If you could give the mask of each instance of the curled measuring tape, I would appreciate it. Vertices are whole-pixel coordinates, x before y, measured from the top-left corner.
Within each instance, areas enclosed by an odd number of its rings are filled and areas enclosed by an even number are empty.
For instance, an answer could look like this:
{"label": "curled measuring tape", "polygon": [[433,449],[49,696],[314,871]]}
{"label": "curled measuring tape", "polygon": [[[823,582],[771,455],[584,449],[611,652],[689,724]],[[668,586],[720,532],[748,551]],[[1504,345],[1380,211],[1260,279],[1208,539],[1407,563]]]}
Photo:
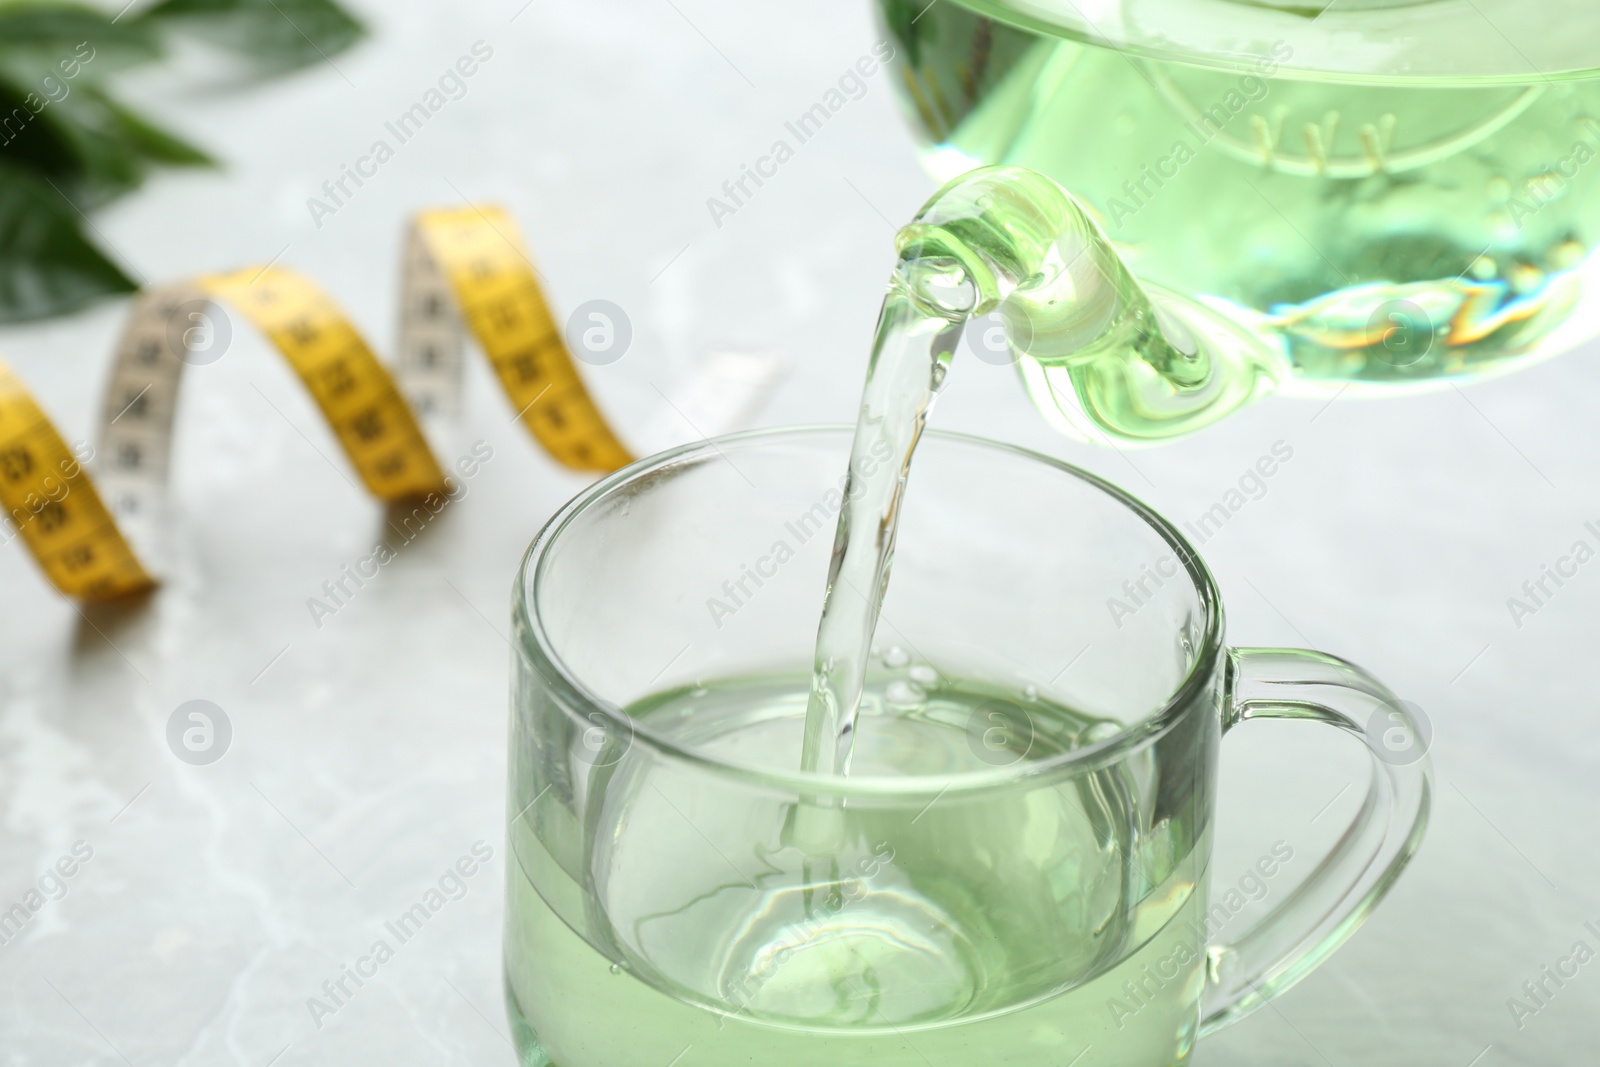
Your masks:
{"label": "curled measuring tape", "polygon": [[[497,208],[424,211],[408,230],[402,276],[399,355],[393,376],[334,302],[314,282],[286,268],[268,265],[145,290],[136,298],[116,350],[103,412],[93,480],[85,466],[88,450],[70,448],[13,373],[0,362],[0,504],[49,580],[61,593],[84,600],[105,600],[150,588],[161,574],[173,424],[183,370],[188,364],[209,362],[222,352],[208,305],[225,304],[263,333],[301,379],[370,494],[387,502],[447,492],[447,480],[417,417],[454,416],[460,409],[466,333],[474,336],[523,424],[553,459],[574,470],[606,472],[633,459],[586,389],[510,218]],[[693,379],[681,406],[695,412],[694,431],[709,434],[732,428],[760,404],[782,372],[766,357],[724,354]]]}

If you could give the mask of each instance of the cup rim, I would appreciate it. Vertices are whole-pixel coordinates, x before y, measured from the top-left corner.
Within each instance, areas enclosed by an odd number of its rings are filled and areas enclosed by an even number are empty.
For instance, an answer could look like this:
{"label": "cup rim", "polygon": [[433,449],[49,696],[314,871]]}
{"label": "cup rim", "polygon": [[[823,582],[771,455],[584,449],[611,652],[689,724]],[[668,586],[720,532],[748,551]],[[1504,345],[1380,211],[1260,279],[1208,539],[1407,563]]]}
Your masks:
{"label": "cup rim", "polygon": [[1173,548],[1201,601],[1206,626],[1189,671],[1164,701],[1110,736],[1085,747],[1034,761],[1023,761],[1003,767],[941,775],[842,777],[812,772],[778,770],[724,761],[672,741],[593,693],[557,654],[533,606],[541,589],[548,552],[576,518],[614,492],[649,475],[692,459],[718,458],[726,447],[775,439],[853,434],[854,427],[846,424],[803,424],[747,430],[691,442],[647,456],[604,476],[566,502],[540,529],[521,558],[513,585],[514,647],[559,695],[563,714],[581,717],[578,726],[592,726],[594,714],[634,744],[644,744],[659,755],[715,773],[771,788],[844,798],[907,797],[969,793],[1060,776],[1069,777],[1104,768],[1155,742],[1176,724],[1209,681],[1222,649],[1223,612],[1214,578],[1195,549],[1171,522],[1126,490],[1068,462],[1025,447],[976,435],[943,430],[927,430],[924,435],[1004,453],[1050,466],[1105,493],[1140,518]]}

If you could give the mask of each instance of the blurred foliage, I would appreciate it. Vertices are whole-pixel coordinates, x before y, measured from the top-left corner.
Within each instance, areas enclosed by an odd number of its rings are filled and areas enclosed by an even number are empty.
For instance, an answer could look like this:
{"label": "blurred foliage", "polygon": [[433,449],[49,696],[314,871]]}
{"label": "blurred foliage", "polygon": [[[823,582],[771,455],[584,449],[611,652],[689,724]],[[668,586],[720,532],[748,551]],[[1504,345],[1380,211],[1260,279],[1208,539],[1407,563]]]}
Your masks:
{"label": "blurred foliage", "polygon": [[270,77],[323,61],[351,47],[365,33],[360,23],[331,0],[160,0],[152,6],[118,15],[61,0],[12,0],[0,3],[0,322],[16,322],[62,314],[108,294],[131,291],[136,285],[83,231],[93,228],[85,213],[137,188],[156,166],[214,167],[211,156],[117,99],[108,84],[119,71],[164,60],[174,37],[190,37],[224,50],[251,77]]}

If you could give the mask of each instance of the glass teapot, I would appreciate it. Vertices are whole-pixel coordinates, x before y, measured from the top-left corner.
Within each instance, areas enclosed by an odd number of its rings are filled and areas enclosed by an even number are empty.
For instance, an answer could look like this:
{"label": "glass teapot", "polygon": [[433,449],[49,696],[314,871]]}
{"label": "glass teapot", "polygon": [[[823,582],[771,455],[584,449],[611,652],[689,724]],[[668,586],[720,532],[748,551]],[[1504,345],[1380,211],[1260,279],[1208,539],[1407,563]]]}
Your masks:
{"label": "glass teapot", "polygon": [[[918,224],[967,216],[1014,229],[1057,218],[1095,265],[1070,296],[1082,310],[1098,301],[1134,348],[1094,344],[1070,354],[1037,315],[1046,305],[994,292],[1030,392],[1045,415],[1075,435],[1117,443],[1152,442],[1200,427],[1271,391],[1383,394],[1489,375],[1568,350],[1600,333],[1595,242],[1600,226],[1600,4],[1589,0],[935,0],[877,0],[885,35],[895,48],[893,76],[935,175],[959,179],[931,201]],[[1058,191],[1010,171],[972,172],[985,164],[1017,164],[1059,181],[1070,208],[1045,205]],[[1035,208],[981,193],[1009,172]],[[1022,215],[1003,221],[990,210],[1003,201]]]}

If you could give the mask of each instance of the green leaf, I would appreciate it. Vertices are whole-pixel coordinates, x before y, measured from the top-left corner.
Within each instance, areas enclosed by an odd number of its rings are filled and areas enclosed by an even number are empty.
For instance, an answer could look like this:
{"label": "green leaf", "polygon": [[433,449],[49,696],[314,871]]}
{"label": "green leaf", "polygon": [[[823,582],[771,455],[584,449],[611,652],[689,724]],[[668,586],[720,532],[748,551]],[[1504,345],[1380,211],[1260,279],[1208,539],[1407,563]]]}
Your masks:
{"label": "green leaf", "polygon": [[86,238],[81,229],[82,217],[64,197],[41,179],[15,167],[0,165],[0,322],[16,322],[68,313],[104,296],[134,291],[138,286]]}
{"label": "green leaf", "polygon": [[55,91],[42,80],[48,76],[58,83],[82,77],[97,78],[121,68],[152,60],[162,55],[162,44],[150,26],[135,19],[115,19],[92,7],[41,0],[0,3],[0,65],[44,96]]}
{"label": "green leaf", "polygon": [[26,98],[21,89],[0,76],[0,161],[35,171],[56,184],[81,207],[92,209],[142,185],[152,164],[192,166],[215,165],[212,159],[199,149],[151,122],[98,88],[83,83],[59,100],[42,103],[36,94]]}
{"label": "green leaf", "polygon": [[65,314],[105,295],[133,290],[136,285],[85,236],[81,212],[140,186],[152,165],[215,166],[204,151],[118,101],[100,86],[101,77],[123,67],[161,57],[163,33],[187,33],[233,50],[259,74],[271,74],[325,61],[359,41],[365,29],[333,0],[162,0],[142,14],[116,17],[69,0],[0,0],[0,323]]}
{"label": "green leaf", "polygon": [[52,105],[20,84],[0,74],[0,161],[29,167],[42,173],[75,181],[83,167],[75,146],[64,136],[54,123],[41,118]]}
{"label": "green leaf", "polygon": [[160,127],[103,92],[96,90],[93,94],[102,104],[117,133],[126,144],[152,162],[174,166],[190,166],[213,167],[217,165],[216,160],[201,149]]}
{"label": "green leaf", "polygon": [[162,0],[142,13],[138,19],[190,33],[247,57],[263,73],[277,73],[325,61],[355,44],[366,33],[362,24],[331,0]]}
{"label": "green leaf", "polygon": [[[78,87],[63,99],[44,104],[36,114],[26,103],[12,108],[0,120],[0,161],[31,170],[54,184],[82,208],[97,207],[139,186],[149,170],[141,153],[124,138],[103,103]],[[0,83],[0,107],[11,104],[5,95],[17,89]]]}

